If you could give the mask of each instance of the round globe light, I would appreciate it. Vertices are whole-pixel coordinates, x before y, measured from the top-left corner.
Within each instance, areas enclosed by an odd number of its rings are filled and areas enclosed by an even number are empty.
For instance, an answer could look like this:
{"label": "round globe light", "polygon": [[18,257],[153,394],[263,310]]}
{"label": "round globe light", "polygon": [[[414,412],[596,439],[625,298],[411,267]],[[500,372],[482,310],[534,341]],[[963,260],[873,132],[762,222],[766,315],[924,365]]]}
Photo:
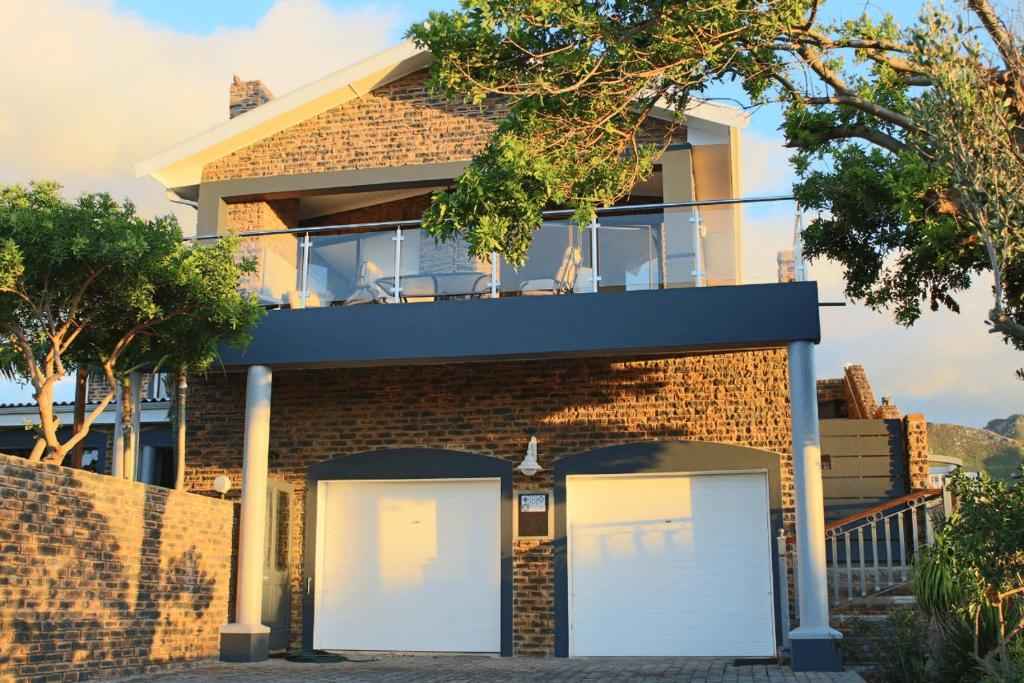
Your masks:
{"label": "round globe light", "polygon": [[213,487],[216,492],[222,495],[226,494],[232,487],[231,481],[229,477],[221,475],[216,477],[213,483]]}

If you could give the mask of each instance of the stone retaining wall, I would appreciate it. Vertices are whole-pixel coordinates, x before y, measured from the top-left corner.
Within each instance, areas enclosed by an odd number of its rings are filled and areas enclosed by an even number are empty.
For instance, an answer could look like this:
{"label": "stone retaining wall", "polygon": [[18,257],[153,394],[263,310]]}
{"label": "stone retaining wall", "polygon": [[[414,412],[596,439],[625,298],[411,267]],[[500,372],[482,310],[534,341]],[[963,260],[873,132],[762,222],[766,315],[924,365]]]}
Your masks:
{"label": "stone retaining wall", "polygon": [[227,622],[233,538],[233,503],[57,466],[30,463],[22,458],[0,455],[0,670],[0,681],[74,681],[138,674],[185,661],[215,658],[219,651],[219,628]]}

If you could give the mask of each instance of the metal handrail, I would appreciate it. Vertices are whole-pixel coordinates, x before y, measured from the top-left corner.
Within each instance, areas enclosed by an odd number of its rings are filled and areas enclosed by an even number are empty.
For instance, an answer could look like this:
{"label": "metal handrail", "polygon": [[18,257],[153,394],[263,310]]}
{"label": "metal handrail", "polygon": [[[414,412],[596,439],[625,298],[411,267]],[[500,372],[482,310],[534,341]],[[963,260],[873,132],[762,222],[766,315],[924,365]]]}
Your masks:
{"label": "metal handrail", "polygon": [[[826,527],[825,540],[830,562],[828,564],[829,602],[834,605],[885,592],[910,579],[908,558],[919,559],[922,547],[930,547],[934,542],[932,512],[941,509],[947,515],[949,504],[945,489],[920,489],[831,523]],[[780,579],[780,606],[788,629],[789,601],[787,578],[791,570],[795,578],[795,546],[787,538],[784,530],[780,530],[776,543],[777,563]],[[800,597],[794,593],[794,605]],[[921,530],[922,516],[924,526],[922,539]]]}
{"label": "metal handrail", "polygon": [[[325,226],[287,228],[276,230],[251,231],[231,233],[241,237],[250,237],[269,236],[281,234],[313,234],[329,232],[371,232],[392,230],[398,228],[413,228],[422,225],[421,219],[356,223]],[[771,196],[673,202],[647,204],[619,205],[597,209],[598,216],[610,214],[710,206],[763,203],[781,201],[794,201],[793,195],[775,195]],[[545,210],[541,215],[546,218],[570,217],[575,211],[571,209]],[[210,235],[196,235],[185,239],[192,241],[219,239],[225,237],[227,232]]]}
{"label": "metal handrail", "polygon": [[942,489],[921,489],[882,503],[852,515],[837,520],[826,525],[826,534],[834,529],[841,528],[859,520],[870,521],[870,518],[891,509],[909,502],[938,497],[942,495]]}

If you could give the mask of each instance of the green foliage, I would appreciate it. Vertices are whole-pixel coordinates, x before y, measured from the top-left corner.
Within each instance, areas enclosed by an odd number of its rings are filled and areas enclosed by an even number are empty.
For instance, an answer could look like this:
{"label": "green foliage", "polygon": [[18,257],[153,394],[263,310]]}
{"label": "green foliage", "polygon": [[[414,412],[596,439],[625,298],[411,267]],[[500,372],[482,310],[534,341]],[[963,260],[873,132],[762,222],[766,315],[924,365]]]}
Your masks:
{"label": "green foliage", "polygon": [[652,171],[654,158],[675,136],[685,107],[691,95],[714,80],[744,68],[749,74],[745,86],[757,96],[768,88],[767,70],[760,77],[753,74],[759,62],[780,63],[772,49],[744,49],[744,45],[761,44],[799,20],[810,0],[780,0],[766,13],[759,4],[744,1],[671,3],[640,0],[585,2],[566,0],[463,0],[461,12],[431,12],[428,21],[410,28],[409,35],[434,54],[429,85],[435,91],[477,105],[489,97],[502,97],[510,112],[483,151],[448,192],[441,192],[424,218],[426,229],[443,238],[462,235],[478,257],[497,251],[514,263],[522,263],[543,209],[552,206],[574,208],[577,222],[588,223],[596,207],[612,204]]}
{"label": "green foliage", "polygon": [[[844,632],[856,634],[860,651],[868,656],[874,668],[874,679],[884,683],[917,683],[928,680],[927,670],[929,658],[927,620],[914,608],[894,608],[882,622],[863,618],[853,618],[845,622]],[[844,659],[858,654],[850,651],[849,642],[845,639],[840,642],[840,647],[845,648]]]}
{"label": "green foliage", "polygon": [[919,606],[936,621],[942,636],[939,667],[943,681],[977,680],[983,673],[996,680],[1012,680],[1013,652],[1019,652],[1024,624],[1024,603],[1020,600],[1024,590],[1024,479],[1007,482],[993,480],[984,475],[975,481],[958,472],[952,479],[951,490],[959,500],[959,506],[949,519],[938,521],[934,546],[926,552],[915,573],[914,590]]}
{"label": "green foliage", "polygon": [[258,303],[242,295],[237,288],[240,277],[252,264],[235,265],[236,244],[230,240],[206,249],[185,243],[173,216],[147,220],[137,216],[131,203],[120,204],[105,194],[86,194],[72,202],[65,200],[54,182],[0,187],[0,366],[31,383],[41,413],[37,431],[49,459],[59,463],[73,444],[85,436],[89,425],[113,396],[107,396],[88,418],[86,426],[63,445],[56,438],[58,423],[52,412],[53,384],[77,368],[95,364],[103,370],[111,384],[138,365],[166,362],[201,369],[213,362],[219,342],[243,346],[249,342],[248,330],[262,315]]}

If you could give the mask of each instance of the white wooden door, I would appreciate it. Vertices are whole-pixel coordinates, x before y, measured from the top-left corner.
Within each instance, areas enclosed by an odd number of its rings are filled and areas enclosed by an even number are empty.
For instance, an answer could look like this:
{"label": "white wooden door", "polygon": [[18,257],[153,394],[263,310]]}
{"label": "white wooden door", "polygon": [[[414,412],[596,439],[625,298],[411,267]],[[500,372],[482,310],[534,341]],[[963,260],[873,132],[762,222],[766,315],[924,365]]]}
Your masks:
{"label": "white wooden door", "polygon": [[771,656],[775,654],[773,594],[767,478],[764,473],[691,475],[570,476],[567,481],[567,518],[569,537],[570,653],[575,656]]}
{"label": "white wooden door", "polygon": [[408,651],[500,652],[500,480],[462,480],[335,481],[322,483],[318,503],[317,584],[315,600],[314,647],[322,649]]}

